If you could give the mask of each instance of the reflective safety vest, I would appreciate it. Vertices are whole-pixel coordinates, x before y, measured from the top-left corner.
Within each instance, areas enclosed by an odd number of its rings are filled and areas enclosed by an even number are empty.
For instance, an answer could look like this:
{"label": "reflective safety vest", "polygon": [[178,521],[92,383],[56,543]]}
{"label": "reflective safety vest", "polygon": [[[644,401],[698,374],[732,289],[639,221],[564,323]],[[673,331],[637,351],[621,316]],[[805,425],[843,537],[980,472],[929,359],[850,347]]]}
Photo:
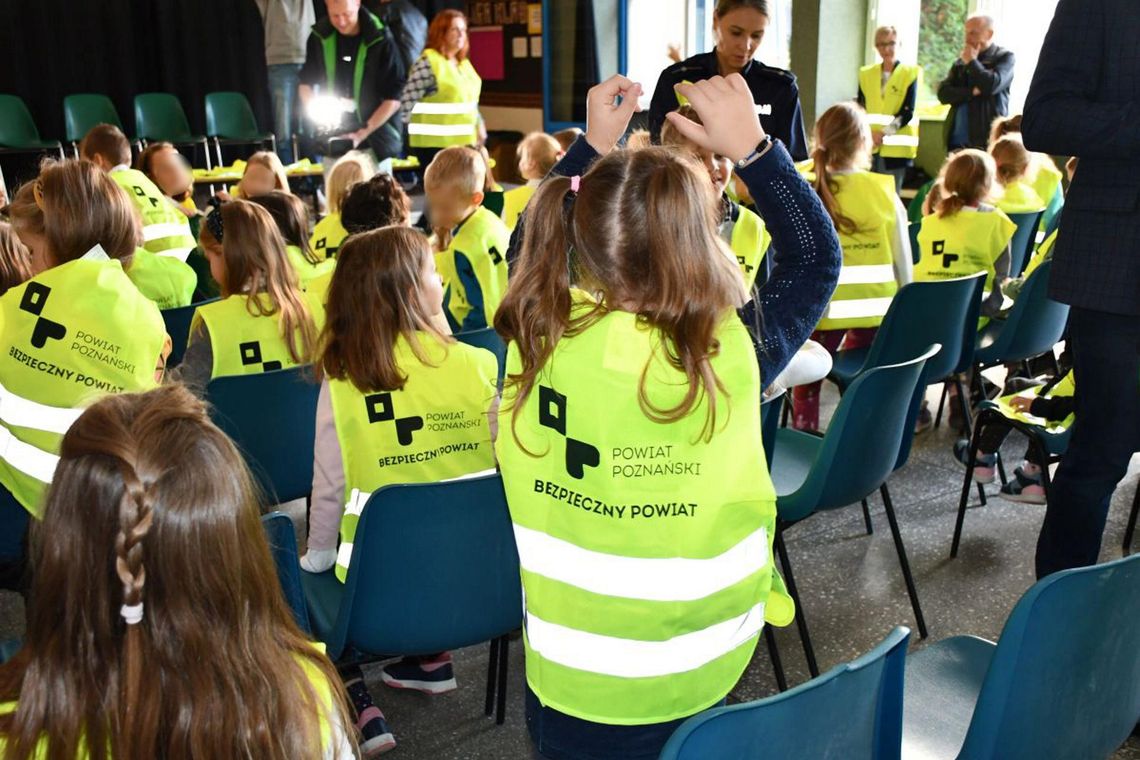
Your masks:
{"label": "reflective safety vest", "polygon": [[517,225],[518,219],[537,190],[538,183],[529,183],[505,192],[504,197],[503,220],[509,231],[513,231]]}
{"label": "reflective safety vest", "polygon": [[139,212],[142,220],[143,247],[154,253],[176,258],[184,262],[196,245],[187,217],[177,209],[173,202],[166,198],[155,184],[141,172],[133,169],[119,169],[110,172],[110,177],[124,189]]}
{"label": "reflective safety vest", "polygon": [[[1043,427],[1049,432],[1054,434],[1063,432],[1069,428],[1075,420],[1075,413],[1070,413],[1063,421],[1051,421],[1025,413],[1016,411],[1010,403],[1014,397],[1023,394],[1011,394],[997,399],[998,411],[1007,418]],[[1033,396],[1049,399],[1061,397],[1073,397],[1075,393],[1075,377],[1071,369],[1042,395],[1041,390],[1049,386],[1044,386],[1028,389]]]}
{"label": "reflective safety vest", "polygon": [[151,300],[162,310],[170,309],[189,305],[192,301],[195,288],[197,284],[197,276],[192,268],[184,262],[172,257],[159,256],[143,248],[137,248],[126,271],[127,276],[144,296]]}
{"label": "reflective safety vest", "polygon": [[344,582],[352,555],[355,531],[365,505],[372,492],[386,485],[435,482],[495,471],[487,413],[496,392],[498,364],[492,352],[460,343],[443,344],[434,336],[423,331],[416,336],[429,361],[422,363],[405,337],[399,337],[395,349],[396,364],[408,378],[402,390],[363,393],[349,380],[328,380],[328,384],[345,477],[345,509],[340,528],[340,542],[335,573]]}
{"label": "reflective safety vest", "polygon": [[1021,276],[1022,281],[1026,279],[1043,263],[1051,259],[1059,234],[1059,230],[1054,230],[1038,247],[1031,257],[1024,271]]}
{"label": "reflective safety vest", "polygon": [[[859,74],[859,83],[864,99],[867,115],[873,134],[879,134],[893,122],[904,104],[908,90],[913,84],[919,88],[923,70],[918,66],[897,64],[884,88],[882,84],[882,63],[861,67]],[[916,114],[908,124],[901,125],[894,135],[884,135],[881,148],[874,150],[885,158],[913,159],[917,157],[919,144],[919,120]]]}
{"label": "reflective safety vest", "polygon": [[1024,181],[1017,180],[1003,187],[1000,194],[995,203],[998,208],[1007,214],[1034,213],[1043,210],[1046,204],[1030,184]]}
{"label": "reflective safety vest", "polygon": [[[445,305],[448,319],[455,331],[477,329],[490,326],[506,291],[508,272],[505,256],[509,245],[510,231],[498,216],[486,208],[478,207],[457,229],[448,248],[436,256],[436,265],[445,290]],[[472,299],[460,275],[461,268],[467,277],[473,276],[479,287],[482,304],[482,313],[473,313]]]}
{"label": "reflective safety vest", "polygon": [[[760,374],[749,333],[734,313],[727,314],[715,333],[720,349],[710,362],[725,390],[716,397],[715,428],[710,442],[703,438],[707,407],[705,396],[685,418],[669,423],[652,422],[641,409],[639,387],[659,409],[676,405],[687,388],[684,375],[669,365],[660,333],[629,312],[609,312],[579,334],[559,340],[525,401],[518,405],[517,388],[508,383],[503,394],[496,445],[521,563],[525,605],[524,638],[527,682],[542,704],[586,721],[623,725],[659,723],[691,715],[719,702],[737,682],[749,662],[765,621],[786,626],[794,609],[773,566],[771,550],[776,524],[776,499],[760,438]],[[521,371],[517,345],[509,344],[507,373]],[[574,291],[575,311],[592,306],[587,295]]]}
{"label": "reflective safety vest", "polygon": [[117,260],[108,259],[100,252],[99,258],[82,258],[47,270],[0,296],[0,317],[3,321],[0,358],[0,481],[34,517],[40,515],[42,495],[55,470],[62,436],[87,405],[107,394],[145,391],[155,387],[155,369],[167,334],[158,308],[133,285]]}
{"label": "reflective safety vest", "polygon": [[853,233],[839,232],[843,254],[843,262],[835,292],[818,326],[817,330],[840,330],[876,327],[880,325],[898,289],[894,268],[892,240],[896,232],[897,219],[895,187],[893,177],[869,172],[858,172],[831,176],[837,187],[835,196],[843,214],[855,222],[858,230]]}
{"label": "reflective safety vest", "polygon": [[300,247],[289,244],[286,248],[286,254],[298,277],[299,283],[302,289],[307,291],[312,281],[322,275],[331,273],[335,267],[336,259],[325,259],[315,264],[308,260]]}
{"label": "reflective safety vest", "polygon": [[477,140],[478,110],[482,81],[469,60],[453,62],[433,48],[425,48],[423,55],[429,62],[436,84],[436,91],[425,97],[412,108],[408,128],[409,141],[412,148],[444,148],[452,146],[474,144]]}
{"label": "reflective safety vest", "polygon": [[[263,293],[257,296],[258,306],[251,305],[253,298],[245,295],[234,295],[201,306],[196,309],[192,322],[189,342],[193,343],[200,324],[205,324],[211,343],[214,363],[212,377],[254,374],[288,368],[299,365],[292,358],[281,331],[280,310],[268,315],[273,306],[268,295]],[[318,333],[323,326],[325,313],[321,302],[307,294],[302,295]],[[250,313],[251,306],[262,314]]]}
{"label": "reflective safety vest", "polygon": [[746,290],[751,291],[758,272],[770,243],[770,236],[763,221],[757,214],[742,206],[736,205],[737,215],[735,220],[730,218],[721,224],[719,232],[723,240],[728,243],[742,271]]}
{"label": "reflective safety vest", "polygon": [[918,237],[921,257],[914,269],[915,281],[929,281],[962,277],[981,271],[987,272],[983,300],[987,299],[994,285],[995,263],[1007,249],[1017,227],[1001,210],[983,211],[964,209],[957,213],[943,218],[935,214],[924,217]]}
{"label": "reflective safety vest", "polygon": [[1058,194],[1063,193],[1062,184],[1063,174],[1050,156],[1043,154],[1033,154],[1034,160],[1031,165],[1031,175],[1028,181],[1042,201],[1044,206],[1050,205]]}
{"label": "reflective safety vest", "polygon": [[330,213],[318,222],[314,227],[310,240],[310,247],[321,260],[335,257],[340,246],[348,234],[341,221],[340,213]]}

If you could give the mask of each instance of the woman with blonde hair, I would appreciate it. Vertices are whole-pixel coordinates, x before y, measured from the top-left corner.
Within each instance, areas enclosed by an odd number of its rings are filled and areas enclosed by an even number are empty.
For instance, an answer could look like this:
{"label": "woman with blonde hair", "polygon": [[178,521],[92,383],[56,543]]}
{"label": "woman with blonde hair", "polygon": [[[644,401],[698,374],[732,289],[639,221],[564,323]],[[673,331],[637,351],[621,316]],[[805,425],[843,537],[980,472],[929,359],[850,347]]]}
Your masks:
{"label": "woman with blonde hair", "polygon": [[916,65],[900,63],[897,56],[900,43],[895,26],[882,26],[875,31],[874,44],[882,62],[862,67],[859,72],[858,103],[865,108],[872,131],[873,149],[872,170],[892,175],[895,179],[896,191],[900,189],[908,167],[912,166],[918,153],[919,141],[918,119],[915,114],[917,95],[922,83],[922,68]]}

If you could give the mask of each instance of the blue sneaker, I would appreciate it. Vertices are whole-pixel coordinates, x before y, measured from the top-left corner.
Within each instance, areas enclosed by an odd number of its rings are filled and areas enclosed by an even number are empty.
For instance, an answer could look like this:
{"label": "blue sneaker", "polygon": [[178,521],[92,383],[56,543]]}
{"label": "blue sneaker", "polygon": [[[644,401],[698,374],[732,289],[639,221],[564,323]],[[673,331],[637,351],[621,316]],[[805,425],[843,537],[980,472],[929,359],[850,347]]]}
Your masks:
{"label": "blue sneaker", "polygon": [[441,694],[453,691],[458,687],[454,676],[451,656],[448,651],[434,657],[407,657],[395,663],[383,667],[381,671],[381,680],[387,685],[394,688],[417,690],[429,694]]}

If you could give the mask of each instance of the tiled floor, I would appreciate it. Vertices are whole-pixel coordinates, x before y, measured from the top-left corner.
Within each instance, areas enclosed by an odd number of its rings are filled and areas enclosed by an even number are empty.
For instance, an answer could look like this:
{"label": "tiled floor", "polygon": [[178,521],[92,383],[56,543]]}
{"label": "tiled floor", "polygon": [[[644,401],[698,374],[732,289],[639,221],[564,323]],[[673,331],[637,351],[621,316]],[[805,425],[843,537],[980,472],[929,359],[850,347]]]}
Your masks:
{"label": "tiled floor", "polygon": [[[1008,612],[1033,581],[1033,552],[1044,509],[990,499],[989,506],[968,513],[959,558],[950,560],[949,547],[963,473],[949,453],[954,437],[945,427],[918,437],[910,464],[889,482],[933,641],[965,632],[996,640]],[[876,533],[866,536],[858,506],[815,516],[787,531],[787,542],[822,670],[871,649],[894,625],[915,625],[881,504],[876,497],[871,504]],[[522,688],[523,661],[520,642],[512,642],[507,723],[499,728],[482,713],[487,660],[487,647],[475,647],[454,653],[459,691],[437,698],[382,687],[375,667],[365,671],[400,743],[392,757],[510,759],[531,757],[523,721]],[[1114,497],[1104,541],[1103,560],[1119,557],[1124,526],[1140,474],[1140,456]],[[732,700],[749,700],[774,693],[776,687],[765,648],[761,645],[750,668],[732,694]],[[794,627],[776,633],[785,668],[793,685],[809,677]],[[0,595],[0,636],[18,635],[22,628],[22,608],[17,596]],[[1140,740],[1133,738],[1113,756],[1118,760],[1140,760]],[[1007,462],[1017,462],[1024,445],[1012,436],[1006,447]],[[925,645],[914,633],[912,651]]]}

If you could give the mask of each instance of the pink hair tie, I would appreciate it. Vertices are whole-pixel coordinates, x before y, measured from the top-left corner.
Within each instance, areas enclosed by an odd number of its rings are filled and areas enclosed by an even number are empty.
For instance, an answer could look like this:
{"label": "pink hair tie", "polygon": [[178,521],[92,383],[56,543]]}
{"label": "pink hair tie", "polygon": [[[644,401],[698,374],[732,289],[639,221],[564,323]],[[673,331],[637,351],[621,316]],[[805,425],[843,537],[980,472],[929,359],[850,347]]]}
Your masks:
{"label": "pink hair tie", "polygon": [[570,188],[573,193],[577,194],[579,191],[581,183],[581,176],[576,175],[570,178]]}

